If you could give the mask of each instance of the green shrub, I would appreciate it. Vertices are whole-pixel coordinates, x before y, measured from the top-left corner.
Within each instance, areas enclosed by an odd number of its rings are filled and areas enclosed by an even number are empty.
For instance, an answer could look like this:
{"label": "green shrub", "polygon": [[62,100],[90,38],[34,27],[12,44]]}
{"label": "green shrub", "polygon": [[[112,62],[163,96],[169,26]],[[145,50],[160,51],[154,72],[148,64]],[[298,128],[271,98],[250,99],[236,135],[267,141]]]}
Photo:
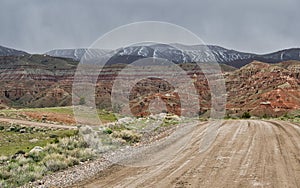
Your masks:
{"label": "green shrub", "polygon": [[0,187],[3,188],[8,187],[8,186],[5,180],[2,179],[2,181],[0,177],[0,179]]}
{"label": "green shrub", "polygon": [[48,137],[53,138],[58,138],[58,135],[56,134],[52,134]]}
{"label": "green shrub", "polygon": [[1,169],[0,167],[0,180],[5,180],[10,178],[11,174],[10,173],[6,168],[2,167]]}
{"label": "green shrub", "polygon": [[61,147],[65,149],[67,149],[71,150],[75,148],[84,148],[88,147],[88,145],[84,139],[80,137],[76,136],[72,137],[68,137],[61,139],[59,144],[57,144]]}
{"label": "green shrub", "polygon": [[62,150],[59,146],[58,148],[58,144],[51,144],[47,145],[44,149],[44,151],[48,153],[48,154],[57,153],[62,153]]}
{"label": "green shrub", "polygon": [[24,166],[25,165],[34,162],[32,161],[36,161],[34,159],[30,157],[26,158],[23,156],[22,156],[18,158],[17,161],[20,166]]}
{"label": "green shrub", "polygon": [[40,162],[45,156],[46,154],[43,152],[29,152],[28,155],[28,157],[32,159],[32,160],[36,162]]}
{"label": "green shrub", "polygon": [[249,112],[244,112],[242,116],[243,119],[247,119],[251,118],[251,116]]}
{"label": "green shrub", "polygon": [[8,171],[14,170],[15,169],[19,167],[19,166],[20,165],[15,162],[11,161],[7,167]]}
{"label": "green shrub", "polygon": [[73,150],[68,152],[68,153],[70,156],[78,159],[82,162],[84,162],[92,159],[96,156],[94,151],[89,148],[83,149],[78,149],[78,148]]}
{"label": "green shrub", "polygon": [[36,176],[37,177],[41,177],[45,175],[46,173],[47,175],[47,168],[43,165],[39,165],[41,164],[34,166],[34,172]]}
{"label": "green shrub", "polygon": [[36,173],[30,172],[26,172],[28,173],[24,173],[19,176],[17,181],[18,185],[22,185],[28,182],[32,182],[37,180],[38,178],[37,176],[36,178]]}
{"label": "green shrub", "polygon": [[285,113],[283,117],[287,119],[291,119],[292,117],[287,113]]}
{"label": "green shrub", "polygon": [[230,114],[227,113],[224,119],[231,119],[232,117],[231,118]]}
{"label": "green shrub", "polygon": [[264,114],[263,117],[265,119],[269,118],[267,114]]}
{"label": "green shrub", "polygon": [[108,134],[112,134],[114,132],[109,128],[107,128],[103,130],[103,133]]}
{"label": "green shrub", "polygon": [[65,156],[64,156],[60,154],[51,154],[47,156],[43,159],[43,161],[42,162],[48,170],[54,172],[65,169],[68,167],[68,162],[66,160]]}
{"label": "green shrub", "polygon": [[24,185],[25,183],[30,182],[36,181],[36,180],[40,178],[44,175],[43,171],[44,172],[43,168],[36,166],[38,165],[31,164],[27,164],[23,166],[19,166],[18,168],[12,170],[12,180],[16,181],[13,183],[18,186]]}
{"label": "green shrub", "polygon": [[80,160],[74,157],[68,157],[66,160],[69,167],[71,167],[79,164],[80,161],[78,161]]}
{"label": "green shrub", "polygon": [[55,138],[54,141],[54,143],[59,143],[59,139],[57,138]]}
{"label": "green shrub", "polygon": [[79,104],[80,105],[85,105],[86,104],[85,97],[80,97]]}

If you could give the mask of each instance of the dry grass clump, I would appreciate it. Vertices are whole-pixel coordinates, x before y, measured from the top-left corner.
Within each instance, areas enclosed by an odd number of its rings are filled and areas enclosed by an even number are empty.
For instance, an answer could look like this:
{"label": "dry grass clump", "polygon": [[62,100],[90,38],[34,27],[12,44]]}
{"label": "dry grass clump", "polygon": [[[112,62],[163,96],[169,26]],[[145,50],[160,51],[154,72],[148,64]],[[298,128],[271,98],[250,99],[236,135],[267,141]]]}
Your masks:
{"label": "dry grass clump", "polygon": [[119,138],[120,138],[126,141],[126,142],[133,143],[139,142],[142,136],[142,135],[132,130],[122,130],[120,131],[116,131],[112,133],[112,137]]}

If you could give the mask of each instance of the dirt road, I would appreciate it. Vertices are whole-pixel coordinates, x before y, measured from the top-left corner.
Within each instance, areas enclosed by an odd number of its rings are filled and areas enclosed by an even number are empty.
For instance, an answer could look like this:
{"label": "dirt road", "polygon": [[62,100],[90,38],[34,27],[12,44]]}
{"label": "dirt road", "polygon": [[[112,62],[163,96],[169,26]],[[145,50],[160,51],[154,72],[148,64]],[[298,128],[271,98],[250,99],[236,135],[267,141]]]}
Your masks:
{"label": "dirt road", "polygon": [[[280,188],[287,187],[300,187],[300,129],[299,125],[278,121],[240,120],[231,120],[223,123],[220,128],[218,135],[209,149],[201,153],[199,151],[199,146],[204,133],[208,124],[205,124],[195,127],[191,134],[186,134],[182,139],[189,138],[190,139],[186,147],[172,159],[159,164],[144,167],[119,165],[115,165],[102,173],[93,180],[90,180],[77,187],[84,187],[88,188],[93,187],[185,187],[202,187],[206,188],[227,187],[276,187]],[[172,153],[172,145],[177,143],[173,142],[164,151],[151,153],[153,158],[163,158],[168,152]],[[144,161],[145,159],[139,159]]]}
{"label": "dirt road", "polygon": [[41,127],[51,128],[66,129],[77,129],[77,127],[75,126],[61,125],[46,123],[36,122],[24,120],[15,119],[7,118],[0,118],[0,122],[13,123],[26,126]]}

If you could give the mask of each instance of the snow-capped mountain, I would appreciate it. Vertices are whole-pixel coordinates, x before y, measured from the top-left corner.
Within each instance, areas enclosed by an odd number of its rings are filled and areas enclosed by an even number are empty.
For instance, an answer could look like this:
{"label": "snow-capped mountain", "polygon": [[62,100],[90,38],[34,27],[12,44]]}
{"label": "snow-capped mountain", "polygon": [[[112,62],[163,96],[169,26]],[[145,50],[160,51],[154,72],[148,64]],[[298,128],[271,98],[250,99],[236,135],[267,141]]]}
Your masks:
{"label": "snow-capped mountain", "polygon": [[229,65],[238,68],[243,66],[256,60],[261,61],[268,63],[276,63],[284,61],[293,60],[300,60],[300,48],[288,49],[268,54],[261,55],[250,53],[241,52],[224,48],[219,46],[209,45],[197,45],[189,46],[178,44],[167,45],[165,44],[155,44],[146,46],[145,45],[135,46],[131,46],[119,49],[119,51],[110,59],[110,63],[130,63],[135,60],[141,58],[150,57],[163,58],[171,61],[175,63],[194,62],[216,62]]}
{"label": "snow-capped mountain", "polygon": [[[193,45],[191,46],[179,44],[140,44],[138,45],[130,46],[118,49],[113,52],[115,52],[108,62],[108,64],[112,64],[121,63],[129,64],[138,59],[150,57],[161,58],[166,59],[175,63],[196,62],[213,62],[217,61],[219,63],[226,64],[238,68],[243,66],[251,62],[256,60],[261,61],[268,63],[276,63],[289,60],[300,60],[300,48],[288,49],[268,54],[261,55],[250,53],[241,52],[224,48],[219,46],[209,45]],[[109,50],[94,49],[90,50],[84,49],[64,49],[60,50],[53,50],[45,54],[57,57],[71,58],[75,60],[79,61],[88,50],[89,52],[89,56],[93,56],[98,57],[104,54],[109,52]]]}
{"label": "snow-capped mountain", "polygon": [[0,56],[19,56],[29,54],[25,52],[24,51],[16,50],[14,49],[1,46],[0,47]]}
{"label": "snow-capped mountain", "polygon": [[57,57],[68,58],[73,59],[77,61],[81,61],[80,60],[88,50],[91,56],[92,55],[98,56],[103,54],[107,52],[109,50],[97,49],[88,49],[90,50],[83,48],[79,48],[81,49],[60,49],[52,50],[48,52],[45,53],[45,54],[53,57]]}

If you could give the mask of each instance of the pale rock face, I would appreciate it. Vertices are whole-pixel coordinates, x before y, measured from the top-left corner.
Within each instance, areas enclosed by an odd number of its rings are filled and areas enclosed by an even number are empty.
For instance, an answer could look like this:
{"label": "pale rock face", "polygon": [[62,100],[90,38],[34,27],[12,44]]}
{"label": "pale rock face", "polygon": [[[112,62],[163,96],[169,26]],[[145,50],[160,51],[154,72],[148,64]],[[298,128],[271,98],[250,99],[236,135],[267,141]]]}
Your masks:
{"label": "pale rock face", "polygon": [[32,150],[31,149],[29,153],[33,153],[37,152],[38,153],[43,151],[45,149],[39,146],[35,146]]}

